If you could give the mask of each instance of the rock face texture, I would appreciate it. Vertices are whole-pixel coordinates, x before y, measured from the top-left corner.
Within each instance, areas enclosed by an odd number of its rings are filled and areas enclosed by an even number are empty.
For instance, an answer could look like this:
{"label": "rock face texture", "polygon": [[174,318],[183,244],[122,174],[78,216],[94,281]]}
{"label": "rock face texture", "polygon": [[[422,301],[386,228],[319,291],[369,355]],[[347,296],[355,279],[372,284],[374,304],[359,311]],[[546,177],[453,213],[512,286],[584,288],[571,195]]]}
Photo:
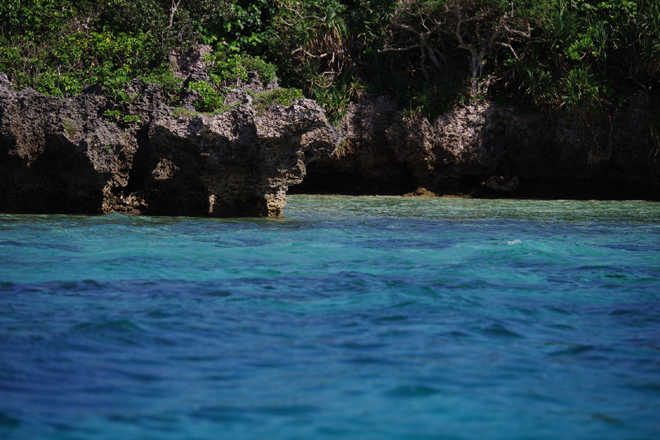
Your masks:
{"label": "rock face texture", "polygon": [[487,101],[461,106],[433,121],[423,117],[406,118],[393,100],[382,96],[351,105],[341,123],[346,139],[334,155],[309,165],[307,178],[293,192],[364,194],[414,194],[419,187],[436,194],[496,197],[537,197],[627,199],[660,199],[660,160],[657,143],[651,135],[650,122],[653,107],[647,94],[641,93],[631,97],[613,110],[609,118],[589,123],[566,117],[553,119],[533,111],[518,113],[513,109]]}
{"label": "rock face texture", "polygon": [[149,213],[158,214],[171,213],[173,204],[180,213],[203,212],[218,216],[252,216],[256,215],[281,216],[286,202],[286,192],[289,185],[301,183],[305,174],[305,164],[320,156],[329,156],[340,141],[339,132],[328,126],[324,113],[312,100],[300,100],[288,107],[273,106],[263,114],[258,114],[251,105],[244,103],[234,109],[214,117],[181,115],[168,115],[155,120],[150,138],[150,159],[153,166],[147,167],[150,173],[142,176],[143,188],[149,195]]}
{"label": "rock face texture", "polygon": [[[227,95],[228,111],[213,116],[193,111],[198,92],[184,91],[178,108],[171,108],[160,86],[135,80],[126,86],[124,100],[112,100],[90,85],[80,95],[67,99],[43,96],[30,89],[16,92],[0,72],[0,212],[25,213],[128,213],[158,215],[225,216],[281,216],[288,190],[311,193],[439,195],[461,195],[495,197],[608,198],[660,200],[660,135],[653,136],[652,121],[654,106],[647,92],[636,94],[614,108],[608,118],[587,122],[565,117],[551,118],[532,111],[521,112],[487,101],[461,106],[433,121],[423,117],[407,117],[388,96],[371,97],[349,107],[338,129],[328,124],[323,110],[311,100],[294,100],[290,106],[254,107],[250,93],[263,93],[277,87],[276,82],[265,86],[254,76]],[[185,55],[177,65],[192,81],[203,77],[204,58]]]}
{"label": "rock face texture", "polygon": [[330,154],[341,141],[341,132],[328,124],[323,110],[310,100],[296,100],[288,108],[274,104],[265,110],[257,110],[246,102],[221,114],[210,116],[168,107],[159,86],[135,80],[125,89],[131,100],[117,104],[90,86],[80,95],[67,99],[43,96],[30,89],[14,92],[4,74],[0,74],[0,212],[27,213],[108,213],[112,212],[163,215],[258,216],[280,216],[286,201],[285,197],[288,186],[302,182],[307,162]]}

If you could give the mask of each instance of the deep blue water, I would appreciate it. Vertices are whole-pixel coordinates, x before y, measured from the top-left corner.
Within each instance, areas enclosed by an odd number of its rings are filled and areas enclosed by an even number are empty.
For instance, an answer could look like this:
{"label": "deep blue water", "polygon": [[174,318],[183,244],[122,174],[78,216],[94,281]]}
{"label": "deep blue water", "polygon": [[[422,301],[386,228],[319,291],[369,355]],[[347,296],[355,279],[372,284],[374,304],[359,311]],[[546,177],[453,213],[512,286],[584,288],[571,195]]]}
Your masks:
{"label": "deep blue water", "polygon": [[641,202],[524,201],[291,196],[283,219],[228,219],[156,218],[115,215],[93,217],[0,215],[0,438],[17,439],[542,439],[660,439],[660,204]]}

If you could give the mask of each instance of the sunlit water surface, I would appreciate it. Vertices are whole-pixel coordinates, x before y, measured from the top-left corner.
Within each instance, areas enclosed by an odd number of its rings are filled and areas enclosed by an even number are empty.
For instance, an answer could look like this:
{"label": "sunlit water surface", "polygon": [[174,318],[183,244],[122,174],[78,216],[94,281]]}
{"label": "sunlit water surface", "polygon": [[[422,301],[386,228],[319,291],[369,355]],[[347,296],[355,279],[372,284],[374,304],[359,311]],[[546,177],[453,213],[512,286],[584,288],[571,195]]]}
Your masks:
{"label": "sunlit water surface", "polygon": [[521,201],[292,196],[283,219],[229,219],[155,218],[114,215],[93,217],[0,215],[0,438],[21,439],[549,439],[660,439],[660,204],[640,202]]}

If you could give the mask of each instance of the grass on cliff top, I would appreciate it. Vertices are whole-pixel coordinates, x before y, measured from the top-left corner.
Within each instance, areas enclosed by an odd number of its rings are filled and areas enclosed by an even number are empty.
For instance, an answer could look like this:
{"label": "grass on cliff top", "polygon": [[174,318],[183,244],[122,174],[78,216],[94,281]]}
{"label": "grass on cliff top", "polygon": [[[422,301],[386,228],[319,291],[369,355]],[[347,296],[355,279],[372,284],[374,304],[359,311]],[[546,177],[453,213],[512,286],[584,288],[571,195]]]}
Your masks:
{"label": "grass on cliff top", "polygon": [[304,99],[303,92],[299,89],[293,88],[288,89],[282,88],[255,94],[254,95],[253,106],[255,107],[258,113],[265,112],[272,104],[278,104],[286,107],[291,105],[292,101],[295,99]]}
{"label": "grass on cliff top", "polygon": [[[274,104],[278,104],[286,107],[290,105],[294,99],[303,99],[304,97],[300,89],[277,89],[255,94],[249,91],[248,92],[253,98],[253,106],[256,110],[258,114],[262,114],[270,108]],[[208,111],[195,111],[180,107],[175,107],[173,111],[173,117],[179,117],[183,115],[195,117],[202,115],[209,117],[221,114],[238,107],[241,103],[235,103],[230,105],[220,104],[214,108],[212,108]],[[224,95],[221,100],[219,96],[215,102],[219,103],[224,100]],[[204,100],[204,95],[201,99]]]}

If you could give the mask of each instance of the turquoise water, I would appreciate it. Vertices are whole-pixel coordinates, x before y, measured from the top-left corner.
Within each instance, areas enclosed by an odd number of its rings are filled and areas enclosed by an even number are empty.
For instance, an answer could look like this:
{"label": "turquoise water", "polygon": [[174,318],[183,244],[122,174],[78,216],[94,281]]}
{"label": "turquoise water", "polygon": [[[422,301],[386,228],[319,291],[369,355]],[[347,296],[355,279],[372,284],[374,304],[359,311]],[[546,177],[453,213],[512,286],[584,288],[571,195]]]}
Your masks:
{"label": "turquoise water", "polygon": [[283,219],[229,219],[155,218],[113,215],[95,217],[0,215],[0,439],[659,439],[660,429],[660,204],[641,202],[534,201],[291,196]]}

